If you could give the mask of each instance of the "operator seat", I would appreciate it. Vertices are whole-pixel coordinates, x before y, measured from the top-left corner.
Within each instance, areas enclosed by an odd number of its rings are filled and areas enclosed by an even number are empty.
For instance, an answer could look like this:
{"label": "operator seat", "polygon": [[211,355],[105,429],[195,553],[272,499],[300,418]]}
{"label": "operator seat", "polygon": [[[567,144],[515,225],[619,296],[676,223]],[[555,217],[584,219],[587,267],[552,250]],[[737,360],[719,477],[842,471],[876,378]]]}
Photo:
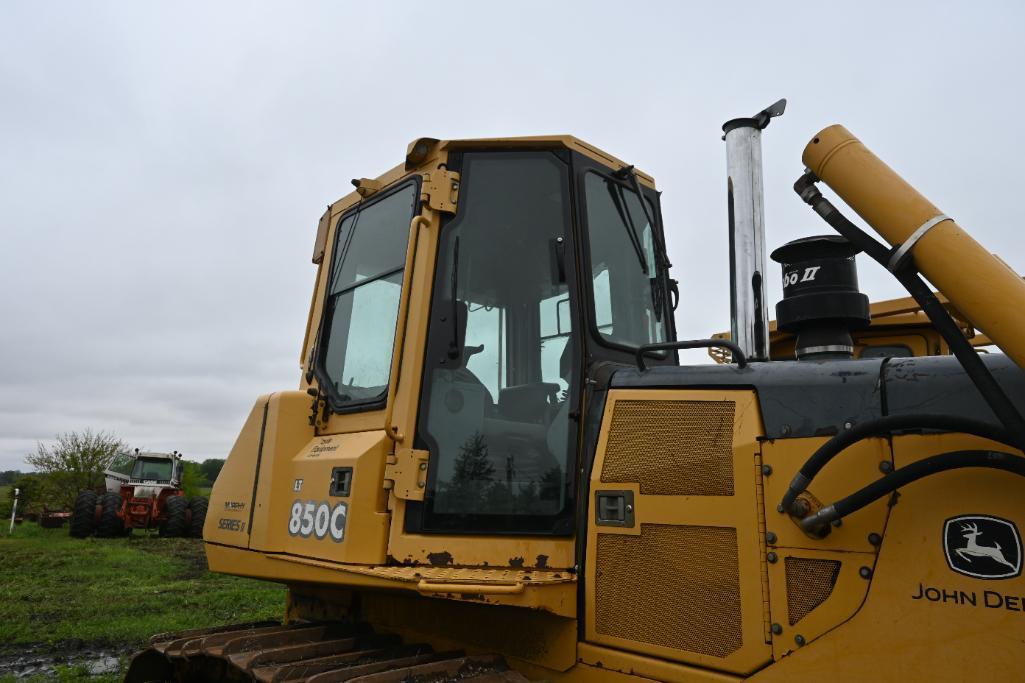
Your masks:
{"label": "operator seat", "polygon": [[481,380],[470,370],[466,366],[469,358],[483,350],[483,345],[476,347],[469,347],[465,345],[468,316],[468,303],[457,300],[456,309],[458,340],[464,343],[460,346],[460,356],[452,361],[453,380],[466,384],[471,384],[480,387],[486,399],[485,413],[491,412],[495,404],[494,397]]}

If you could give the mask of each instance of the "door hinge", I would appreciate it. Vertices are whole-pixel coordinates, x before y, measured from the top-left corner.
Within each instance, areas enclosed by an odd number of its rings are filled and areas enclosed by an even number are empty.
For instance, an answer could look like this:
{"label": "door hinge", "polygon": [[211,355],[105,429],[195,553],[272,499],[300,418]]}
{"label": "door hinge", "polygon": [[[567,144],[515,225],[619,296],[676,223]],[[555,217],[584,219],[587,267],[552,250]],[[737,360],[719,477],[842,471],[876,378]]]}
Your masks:
{"label": "door hinge", "polygon": [[430,208],[440,212],[455,213],[458,200],[460,177],[458,172],[438,169],[423,174],[423,182],[421,188],[421,200],[426,203]]}
{"label": "door hinge", "polygon": [[399,448],[392,454],[388,455],[384,476],[384,489],[392,491],[397,498],[408,500],[423,500],[427,479],[427,471],[429,455],[429,451],[405,448]]}

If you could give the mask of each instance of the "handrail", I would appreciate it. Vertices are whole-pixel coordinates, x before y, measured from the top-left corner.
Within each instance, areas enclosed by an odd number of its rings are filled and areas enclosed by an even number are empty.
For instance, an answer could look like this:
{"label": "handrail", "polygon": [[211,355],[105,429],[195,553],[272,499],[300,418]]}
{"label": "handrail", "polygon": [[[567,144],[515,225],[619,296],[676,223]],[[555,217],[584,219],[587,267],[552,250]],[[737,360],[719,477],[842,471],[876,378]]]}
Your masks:
{"label": "handrail", "polygon": [[446,593],[467,593],[489,595],[514,595],[522,593],[525,587],[524,583],[478,583],[432,582],[422,578],[417,585],[417,591],[423,594]]}
{"label": "handrail", "polygon": [[646,344],[639,347],[636,352],[636,362],[639,370],[643,373],[647,369],[643,358],[644,354],[652,351],[703,348],[726,348],[731,352],[733,359],[741,369],[747,366],[747,359],[742,349],[733,341],[722,339],[698,339],[696,340],[681,340],[669,342]]}

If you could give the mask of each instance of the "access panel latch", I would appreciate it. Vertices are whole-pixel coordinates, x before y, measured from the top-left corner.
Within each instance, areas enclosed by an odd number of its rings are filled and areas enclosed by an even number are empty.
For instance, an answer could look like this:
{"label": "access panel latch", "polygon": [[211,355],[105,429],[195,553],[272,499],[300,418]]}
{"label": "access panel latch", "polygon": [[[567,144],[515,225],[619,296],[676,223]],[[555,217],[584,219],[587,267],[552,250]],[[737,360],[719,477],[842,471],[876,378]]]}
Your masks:
{"label": "access panel latch", "polygon": [[634,506],[634,492],[629,490],[603,490],[595,492],[595,526],[633,527],[635,523]]}
{"label": "access panel latch", "polygon": [[384,489],[392,491],[398,499],[423,501],[426,486],[429,451],[406,448],[398,448],[393,455],[389,455],[386,463],[384,477]]}

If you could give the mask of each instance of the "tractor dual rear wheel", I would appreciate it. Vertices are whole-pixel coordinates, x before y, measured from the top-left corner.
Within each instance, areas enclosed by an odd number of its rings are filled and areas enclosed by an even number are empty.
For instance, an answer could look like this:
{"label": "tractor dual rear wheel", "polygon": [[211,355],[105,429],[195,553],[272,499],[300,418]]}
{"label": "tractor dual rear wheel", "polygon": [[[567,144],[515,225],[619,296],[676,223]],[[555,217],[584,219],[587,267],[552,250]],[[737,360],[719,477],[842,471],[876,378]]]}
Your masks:
{"label": "tractor dual rear wheel", "polygon": [[70,536],[77,538],[85,538],[92,534],[96,525],[96,516],[97,494],[90,490],[82,490],[78,495],[75,502],[70,523]]}
{"label": "tractor dual rear wheel", "polygon": [[101,508],[100,518],[96,530],[96,536],[110,538],[124,536],[124,524],[119,514],[122,504],[122,497],[116,493],[108,492],[99,497]]}
{"label": "tractor dual rear wheel", "polygon": [[208,507],[208,498],[198,496],[192,498],[189,503],[189,507],[191,512],[190,527],[189,531],[191,536],[195,538],[202,538],[203,534],[203,528]]}
{"label": "tractor dual rear wheel", "polygon": [[188,535],[188,502],[183,496],[175,495],[167,498],[164,503],[166,516],[159,530],[160,537],[182,537]]}

